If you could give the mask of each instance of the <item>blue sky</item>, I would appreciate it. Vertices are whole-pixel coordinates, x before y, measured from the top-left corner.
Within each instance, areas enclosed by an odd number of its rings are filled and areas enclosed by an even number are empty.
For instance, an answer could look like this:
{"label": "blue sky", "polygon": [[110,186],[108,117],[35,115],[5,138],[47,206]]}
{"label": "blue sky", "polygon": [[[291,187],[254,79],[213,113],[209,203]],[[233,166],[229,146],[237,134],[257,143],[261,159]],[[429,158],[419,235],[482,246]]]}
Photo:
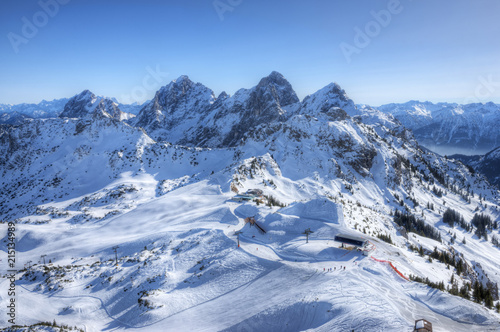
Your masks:
{"label": "blue sky", "polygon": [[280,71],[290,82],[301,99],[331,82],[339,83],[355,102],[374,105],[411,100],[461,102],[493,101],[500,104],[500,27],[500,2],[495,0],[450,0],[446,1],[422,0],[296,1],[251,0],[131,1],[58,0],[24,1],[0,1],[0,103],[36,102],[75,95],[85,89],[126,102],[151,98],[159,87],[184,74],[214,90],[216,94],[225,91],[231,94],[241,87],[250,88],[273,70]]}

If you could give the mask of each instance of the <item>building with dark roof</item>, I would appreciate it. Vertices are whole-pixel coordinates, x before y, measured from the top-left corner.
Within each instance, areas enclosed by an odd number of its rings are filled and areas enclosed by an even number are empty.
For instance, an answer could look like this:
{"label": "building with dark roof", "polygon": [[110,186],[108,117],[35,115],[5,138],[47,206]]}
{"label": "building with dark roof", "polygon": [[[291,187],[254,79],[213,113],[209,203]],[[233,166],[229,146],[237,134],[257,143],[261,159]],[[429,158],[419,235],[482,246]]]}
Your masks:
{"label": "building with dark roof", "polygon": [[342,234],[340,233],[335,236],[335,241],[349,244],[360,247],[364,247],[368,242],[367,240],[361,237],[351,235],[347,234]]}

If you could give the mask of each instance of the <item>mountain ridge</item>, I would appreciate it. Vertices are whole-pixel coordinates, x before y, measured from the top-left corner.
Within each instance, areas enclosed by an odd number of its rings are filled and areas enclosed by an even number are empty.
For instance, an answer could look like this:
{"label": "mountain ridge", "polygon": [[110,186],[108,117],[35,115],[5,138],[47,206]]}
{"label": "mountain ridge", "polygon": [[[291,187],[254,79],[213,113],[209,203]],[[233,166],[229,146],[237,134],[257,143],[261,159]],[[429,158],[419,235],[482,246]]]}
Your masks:
{"label": "mountain ridge", "polygon": [[413,130],[421,144],[443,155],[449,155],[457,153],[472,154],[484,154],[500,145],[500,135],[496,129],[500,124],[500,106],[491,102],[483,103],[474,103],[463,105],[455,103],[437,103],[413,101],[401,104],[387,104],[375,108],[385,113],[392,115],[408,128]]}
{"label": "mountain ridge", "polygon": [[497,188],[500,188],[500,146],[494,149],[483,155],[466,156],[464,155],[452,155],[448,158],[459,160],[465,164],[471,166],[473,170],[485,175],[488,179],[490,183],[497,186]]}

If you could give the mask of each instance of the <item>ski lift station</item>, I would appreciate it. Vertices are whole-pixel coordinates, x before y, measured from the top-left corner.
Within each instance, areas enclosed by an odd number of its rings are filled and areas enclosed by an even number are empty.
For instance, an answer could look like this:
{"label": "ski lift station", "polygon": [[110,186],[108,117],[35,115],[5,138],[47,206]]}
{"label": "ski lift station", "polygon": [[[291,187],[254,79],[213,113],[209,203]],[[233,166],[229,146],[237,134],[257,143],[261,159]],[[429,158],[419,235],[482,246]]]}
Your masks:
{"label": "ski lift station", "polygon": [[233,197],[233,199],[234,201],[239,202],[247,202],[251,201],[254,197],[249,195],[243,194],[239,194]]}
{"label": "ski lift station", "polygon": [[375,248],[367,239],[357,236],[346,234],[342,234],[340,233],[335,236],[334,240],[343,244],[349,244],[354,246],[357,247],[359,251],[362,251],[363,255],[367,256],[375,250]]}
{"label": "ski lift station", "polygon": [[368,244],[367,240],[361,237],[351,235],[347,234],[340,234],[340,233],[335,236],[335,241],[339,242],[353,245],[357,247],[364,247]]}
{"label": "ski lift station", "polygon": [[237,202],[247,202],[252,201],[252,200],[257,198],[261,198],[263,194],[263,191],[259,189],[249,189],[248,191],[243,194],[239,194],[233,197],[233,200]]}

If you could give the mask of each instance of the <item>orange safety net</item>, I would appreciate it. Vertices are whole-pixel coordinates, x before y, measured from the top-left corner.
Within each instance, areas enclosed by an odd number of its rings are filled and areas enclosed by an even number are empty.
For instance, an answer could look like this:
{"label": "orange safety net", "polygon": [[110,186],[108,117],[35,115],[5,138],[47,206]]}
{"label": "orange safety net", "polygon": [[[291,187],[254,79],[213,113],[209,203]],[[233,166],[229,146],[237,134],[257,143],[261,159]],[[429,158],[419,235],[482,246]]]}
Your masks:
{"label": "orange safety net", "polygon": [[405,276],[389,261],[377,259],[372,256],[371,257],[372,259],[378,262],[384,263],[388,263],[395,272],[403,278],[408,281],[410,280]]}

